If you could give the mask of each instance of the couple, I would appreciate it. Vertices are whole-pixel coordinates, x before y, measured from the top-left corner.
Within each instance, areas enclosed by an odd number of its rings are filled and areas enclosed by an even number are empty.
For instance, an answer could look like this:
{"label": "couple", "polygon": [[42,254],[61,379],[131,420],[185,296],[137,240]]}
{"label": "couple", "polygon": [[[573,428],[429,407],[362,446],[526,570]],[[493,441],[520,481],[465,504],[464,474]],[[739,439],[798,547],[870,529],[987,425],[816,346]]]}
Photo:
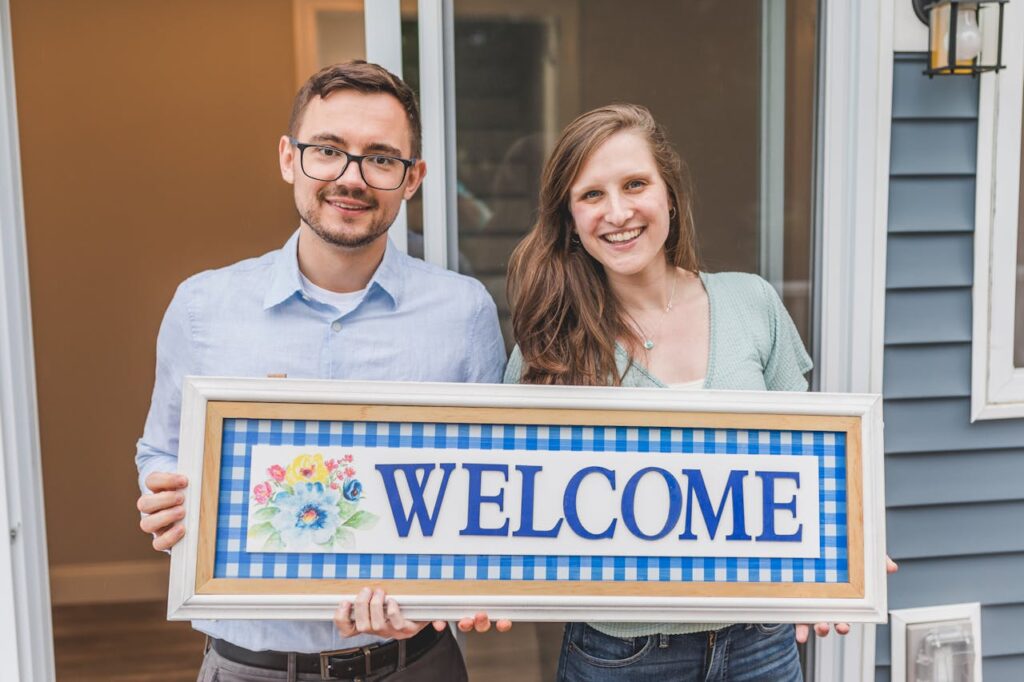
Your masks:
{"label": "couple", "polygon": [[[182,378],[187,375],[286,376],[293,378],[483,382],[506,382],[804,391],[811,363],[775,290],[755,275],[699,272],[688,191],[679,158],[646,108],[616,104],[583,114],[566,128],[544,166],[538,222],[510,259],[509,290],[517,347],[507,365],[494,302],[478,282],[401,254],[385,237],[403,201],[413,196],[425,175],[418,107],[410,87],[383,68],[358,61],[329,66],[311,77],[296,96],[288,128],[279,145],[280,171],[292,187],[301,225],[281,250],[189,278],[175,292],[158,335],[155,387],[143,437],[138,444],[141,528],[152,535],[154,549],[166,551],[183,537],[185,478],[176,471]],[[335,678],[353,680],[465,680],[465,664],[446,623],[411,623],[381,590],[368,587],[338,609],[334,622],[195,621],[210,642],[198,680],[320,680],[322,660]],[[573,623],[566,630],[558,673],[561,680],[645,679],[800,680],[793,625]],[[462,631],[484,631],[492,625],[484,613],[458,622]]]}

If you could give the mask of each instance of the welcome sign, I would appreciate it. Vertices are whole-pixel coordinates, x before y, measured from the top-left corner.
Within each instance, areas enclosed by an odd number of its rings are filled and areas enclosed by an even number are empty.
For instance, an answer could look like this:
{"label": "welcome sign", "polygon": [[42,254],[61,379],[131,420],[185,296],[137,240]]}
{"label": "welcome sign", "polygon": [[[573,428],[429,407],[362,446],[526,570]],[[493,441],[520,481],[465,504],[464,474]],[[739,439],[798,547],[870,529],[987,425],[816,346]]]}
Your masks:
{"label": "welcome sign", "polygon": [[[248,515],[246,550],[330,553],[337,551],[458,554],[471,538],[475,552],[509,553],[516,538],[531,539],[530,550],[551,554],[635,556],[740,556],[815,557],[819,552],[819,506],[817,463],[813,457],[757,455],[734,456],[655,454],[624,458],[619,452],[520,452],[511,463],[505,450],[291,446],[253,445],[250,482],[269,471],[269,477],[255,487]],[[291,462],[288,470],[275,462]]]}
{"label": "welcome sign", "polygon": [[186,541],[173,551],[169,616],[328,618],[339,600],[369,583],[383,585],[413,618],[459,617],[485,608],[495,618],[623,620],[874,620],[884,617],[884,544],[879,457],[882,451],[877,397],[648,390],[189,378],[182,427],[182,470],[190,474]]}

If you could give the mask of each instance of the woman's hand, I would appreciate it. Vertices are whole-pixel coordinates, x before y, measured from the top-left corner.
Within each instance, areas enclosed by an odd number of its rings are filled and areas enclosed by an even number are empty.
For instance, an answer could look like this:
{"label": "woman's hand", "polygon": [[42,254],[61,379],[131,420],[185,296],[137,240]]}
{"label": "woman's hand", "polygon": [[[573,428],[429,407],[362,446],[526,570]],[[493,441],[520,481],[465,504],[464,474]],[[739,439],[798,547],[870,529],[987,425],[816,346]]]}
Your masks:
{"label": "woman's hand", "polygon": [[[460,619],[458,623],[458,629],[463,632],[468,632],[475,631],[480,633],[487,632],[491,627],[492,623],[488,615],[484,612],[479,612],[473,617]],[[512,628],[512,621],[505,619],[499,619],[494,624],[497,631],[502,633],[507,632]]]}
{"label": "woman's hand", "polygon": [[[814,625],[815,634],[820,637],[824,637],[828,636],[833,627],[838,635],[845,635],[849,633],[850,627],[848,623],[838,623],[832,624],[825,622],[821,622]],[[808,624],[798,624],[796,627],[796,639],[798,643],[803,643],[808,640],[810,628]],[[893,574],[898,570],[898,566],[890,557],[886,556],[886,568],[887,574]]]}

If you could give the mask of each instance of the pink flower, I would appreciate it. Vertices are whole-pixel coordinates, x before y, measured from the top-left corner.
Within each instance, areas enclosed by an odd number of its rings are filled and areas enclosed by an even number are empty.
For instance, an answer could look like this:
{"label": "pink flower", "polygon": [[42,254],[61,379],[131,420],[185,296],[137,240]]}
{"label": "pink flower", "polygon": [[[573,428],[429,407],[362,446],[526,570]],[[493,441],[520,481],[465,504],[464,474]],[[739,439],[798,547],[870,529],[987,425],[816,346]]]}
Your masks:
{"label": "pink flower", "polygon": [[337,468],[339,464],[338,460],[334,459],[330,459],[325,462],[326,467],[329,472],[333,472]]}
{"label": "pink flower", "polygon": [[258,485],[253,488],[253,494],[257,503],[260,504],[266,504],[269,500],[273,491],[270,482],[268,481]]}
{"label": "pink flower", "polygon": [[281,465],[275,464],[268,468],[268,472],[271,477],[276,481],[280,482],[284,480],[286,475],[286,471]]}
{"label": "pink flower", "polygon": [[339,488],[337,481],[332,481],[330,484],[330,488],[336,490]]}
{"label": "pink flower", "polygon": [[352,467],[350,466],[345,468],[344,473],[344,474],[346,478],[351,478],[355,476],[356,474],[356,470]]}
{"label": "pink flower", "polygon": [[349,463],[353,461],[353,455],[349,454],[347,454],[343,456],[342,461]]}

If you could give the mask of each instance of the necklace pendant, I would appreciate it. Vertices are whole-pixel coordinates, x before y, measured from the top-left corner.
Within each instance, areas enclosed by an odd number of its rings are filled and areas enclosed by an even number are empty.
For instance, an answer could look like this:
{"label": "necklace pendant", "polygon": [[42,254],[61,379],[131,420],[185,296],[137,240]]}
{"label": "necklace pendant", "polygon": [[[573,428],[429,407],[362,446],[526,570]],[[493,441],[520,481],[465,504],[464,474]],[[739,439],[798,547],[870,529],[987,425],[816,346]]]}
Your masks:
{"label": "necklace pendant", "polygon": [[643,344],[643,346],[646,350],[650,350],[653,349],[654,345],[654,341],[650,339],[646,339]]}

